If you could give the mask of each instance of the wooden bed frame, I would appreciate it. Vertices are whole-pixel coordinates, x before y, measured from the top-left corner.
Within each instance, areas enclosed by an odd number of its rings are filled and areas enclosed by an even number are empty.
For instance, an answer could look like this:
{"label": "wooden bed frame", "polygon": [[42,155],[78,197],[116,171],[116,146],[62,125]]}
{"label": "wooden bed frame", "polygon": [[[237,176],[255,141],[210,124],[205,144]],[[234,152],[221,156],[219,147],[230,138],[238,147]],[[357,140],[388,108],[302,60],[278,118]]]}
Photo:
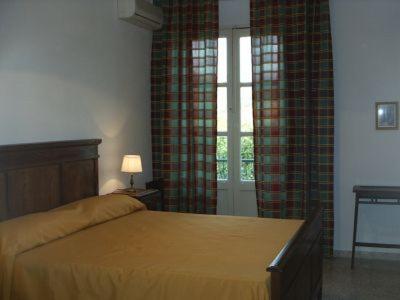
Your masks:
{"label": "wooden bed frame", "polygon": [[271,274],[271,300],[290,299],[322,299],[322,278],[323,256],[321,243],[322,231],[322,209],[319,207],[314,209],[311,215],[302,226],[297,233],[285,246],[267,269]]}
{"label": "wooden bed frame", "polygon": [[[87,197],[98,195],[98,145],[102,142],[98,138],[89,140],[81,140],[27,144],[0,146],[0,221],[50,209],[74,201]],[[321,208],[316,208],[297,233],[285,246],[267,269],[271,274],[271,300],[296,299],[302,300],[315,299],[321,299],[322,291],[322,253],[320,241],[321,237]]]}
{"label": "wooden bed frame", "polygon": [[102,140],[83,140],[14,145],[0,146],[0,220],[12,218],[35,212],[43,211],[87,197],[98,195],[98,146]]}

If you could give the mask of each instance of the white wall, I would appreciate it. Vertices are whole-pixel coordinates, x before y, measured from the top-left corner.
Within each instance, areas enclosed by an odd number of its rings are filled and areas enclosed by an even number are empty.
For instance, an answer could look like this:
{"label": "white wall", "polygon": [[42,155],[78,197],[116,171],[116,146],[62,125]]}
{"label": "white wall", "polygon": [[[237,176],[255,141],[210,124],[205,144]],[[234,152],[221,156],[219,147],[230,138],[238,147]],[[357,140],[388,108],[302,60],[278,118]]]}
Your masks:
{"label": "white wall", "polygon": [[[400,101],[400,0],[330,0],[332,25],[335,79],[335,201],[335,250],[350,250],[352,237],[354,205],[353,185],[400,185],[400,131],[375,131],[374,106],[376,100]],[[360,207],[359,240],[382,242],[400,242],[400,207],[375,207]],[[233,0],[220,2],[220,27],[249,26],[249,0]],[[379,251],[391,251],[380,249]]]}
{"label": "white wall", "polygon": [[220,0],[219,5],[219,23],[220,28],[224,28],[227,29],[235,27],[250,27],[250,4],[249,0]]}
{"label": "white wall", "polygon": [[[400,0],[333,0],[331,4],[331,12],[335,76],[335,119],[336,123],[335,182],[335,249],[350,250],[353,225],[354,197],[351,187],[356,184],[371,185],[400,185],[400,131],[375,131],[374,101],[400,101]],[[360,212],[360,240],[382,242],[400,242],[400,207],[361,207]]]}
{"label": "white wall", "polygon": [[151,178],[150,88],[150,68],[151,32],[118,20],[117,15],[117,0],[0,0],[0,144],[5,144],[87,138],[102,138],[103,142],[100,146],[100,192],[105,193],[122,186],[129,181],[128,177],[119,171],[122,155],[126,153],[142,154],[144,173],[136,177],[139,186]]}

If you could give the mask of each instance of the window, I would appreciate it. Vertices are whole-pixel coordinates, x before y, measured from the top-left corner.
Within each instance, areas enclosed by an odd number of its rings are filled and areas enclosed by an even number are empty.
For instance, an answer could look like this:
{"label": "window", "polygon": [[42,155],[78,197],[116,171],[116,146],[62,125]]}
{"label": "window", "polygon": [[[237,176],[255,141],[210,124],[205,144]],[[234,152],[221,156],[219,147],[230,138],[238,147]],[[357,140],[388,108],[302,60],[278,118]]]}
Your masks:
{"label": "window", "polygon": [[252,73],[251,50],[251,40],[250,36],[239,37],[239,76],[240,80],[236,83],[239,84],[240,92],[240,148],[240,178],[242,181],[249,180],[254,180],[254,157],[253,134],[253,120],[252,97]]}
{"label": "window", "polygon": [[217,114],[217,129],[218,133],[217,140],[217,180],[228,180],[228,65],[228,53],[227,44],[228,42],[226,36],[218,39],[218,77],[217,100],[217,105],[218,109]]}
{"label": "window", "polygon": [[236,30],[224,32],[219,39],[218,52],[218,118],[217,157],[217,178],[221,181],[228,181],[230,180],[244,182],[254,180],[253,114],[252,103],[252,74],[251,51],[251,39],[248,30]]}

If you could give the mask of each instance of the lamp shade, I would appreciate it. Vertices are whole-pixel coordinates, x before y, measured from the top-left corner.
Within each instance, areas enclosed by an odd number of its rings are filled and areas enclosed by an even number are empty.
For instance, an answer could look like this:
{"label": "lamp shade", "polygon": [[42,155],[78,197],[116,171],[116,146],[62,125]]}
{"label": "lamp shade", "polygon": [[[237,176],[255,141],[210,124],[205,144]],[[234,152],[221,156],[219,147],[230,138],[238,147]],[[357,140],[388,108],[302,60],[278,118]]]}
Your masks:
{"label": "lamp shade", "polygon": [[140,155],[125,155],[122,163],[121,170],[122,172],[131,173],[138,173],[142,172],[142,166],[141,159]]}

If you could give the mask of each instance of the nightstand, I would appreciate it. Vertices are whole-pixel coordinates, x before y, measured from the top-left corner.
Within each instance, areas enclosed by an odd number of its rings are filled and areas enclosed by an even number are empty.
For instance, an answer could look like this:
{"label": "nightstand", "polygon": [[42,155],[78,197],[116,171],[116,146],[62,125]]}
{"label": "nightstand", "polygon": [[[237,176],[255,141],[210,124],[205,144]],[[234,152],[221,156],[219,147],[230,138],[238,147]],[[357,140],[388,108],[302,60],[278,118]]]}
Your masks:
{"label": "nightstand", "polygon": [[157,189],[136,189],[135,191],[131,191],[128,189],[119,189],[115,191],[114,190],[113,194],[124,194],[137,199],[145,204],[149,210],[158,210],[158,211],[162,210],[162,197],[161,192]]}

